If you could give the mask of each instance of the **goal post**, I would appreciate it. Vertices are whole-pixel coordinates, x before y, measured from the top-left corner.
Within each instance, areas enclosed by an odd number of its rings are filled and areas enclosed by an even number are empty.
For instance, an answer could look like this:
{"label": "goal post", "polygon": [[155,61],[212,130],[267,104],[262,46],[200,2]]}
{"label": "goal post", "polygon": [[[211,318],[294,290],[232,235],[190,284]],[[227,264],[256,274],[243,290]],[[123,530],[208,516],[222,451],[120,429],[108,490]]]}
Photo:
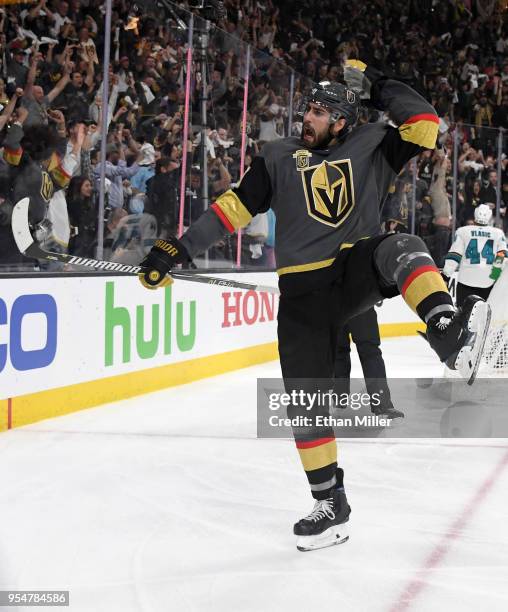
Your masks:
{"label": "goal post", "polygon": [[486,341],[483,356],[479,371],[479,376],[501,376],[508,377],[508,265],[505,264],[501,276],[496,282],[492,290],[488,299],[492,312],[490,329]]}

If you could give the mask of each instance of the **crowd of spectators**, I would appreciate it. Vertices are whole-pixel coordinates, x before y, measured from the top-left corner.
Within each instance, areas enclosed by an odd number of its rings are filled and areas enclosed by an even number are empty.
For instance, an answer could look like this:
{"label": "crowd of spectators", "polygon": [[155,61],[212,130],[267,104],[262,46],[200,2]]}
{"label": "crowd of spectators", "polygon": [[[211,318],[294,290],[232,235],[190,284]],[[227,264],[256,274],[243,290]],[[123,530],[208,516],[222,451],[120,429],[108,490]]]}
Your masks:
{"label": "crowd of spectators", "polygon": [[[300,132],[299,118],[288,116],[313,81],[340,79],[345,58],[359,58],[410,84],[433,103],[441,119],[439,149],[425,152],[397,178],[382,209],[384,229],[405,231],[411,228],[424,237],[439,264],[451,238],[453,138],[458,138],[457,208],[454,224],[471,223],[476,205],[487,202],[495,209],[499,190],[502,204],[498,221],[507,231],[508,172],[504,137],[499,146],[499,129],[508,127],[508,20],[502,3],[492,0],[369,0],[353,3],[342,0],[321,0],[318,11],[314,0],[225,0],[226,16],[206,34],[203,21],[196,21],[194,64],[192,73],[184,225],[194,222],[206,204],[202,197],[202,148],[206,148],[208,201],[239,179],[247,44],[251,51],[247,107],[245,168],[267,141]],[[105,257],[130,263],[139,261],[156,236],[176,233],[178,226],[183,139],[188,3],[159,0],[113,0],[108,92],[103,88],[104,10],[103,0],[41,0],[36,3],[0,7],[0,143],[4,148],[0,170],[0,266],[18,266],[22,261],[10,234],[10,214],[14,201],[26,195],[33,197],[33,175],[42,172],[52,184],[42,195],[49,209],[38,233],[47,248],[92,258],[97,247],[98,222],[103,223]],[[245,230],[242,242],[242,263],[252,265],[273,265],[273,217],[267,214]],[[101,131],[107,123],[105,217],[98,221]],[[217,244],[207,256],[221,264],[236,260],[236,236]],[[50,131],[58,137],[57,157],[36,151],[35,143],[45,142]],[[206,88],[207,118],[206,146],[201,148],[202,94]],[[367,106],[362,111],[360,122],[389,120]],[[502,173],[498,177],[498,151]]]}

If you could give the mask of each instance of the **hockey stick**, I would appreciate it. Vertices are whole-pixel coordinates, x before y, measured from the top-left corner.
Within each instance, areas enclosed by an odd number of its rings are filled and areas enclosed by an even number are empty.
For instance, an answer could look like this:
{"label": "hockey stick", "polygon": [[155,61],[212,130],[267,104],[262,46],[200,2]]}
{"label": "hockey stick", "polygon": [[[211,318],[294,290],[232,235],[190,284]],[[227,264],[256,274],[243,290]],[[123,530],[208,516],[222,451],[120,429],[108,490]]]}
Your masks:
{"label": "hockey stick", "polygon": [[[23,198],[13,207],[11,225],[14,238],[19,251],[26,256],[32,258],[59,262],[101,270],[115,272],[130,275],[137,275],[141,268],[136,266],[102,260],[79,257],[67,254],[45,251],[34,241],[30,232],[28,218],[29,198]],[[274,287],[241,282],[223,278],[219,278],[177,271],[172,271],[171,276],[175,279],[241,289],[258,291],[279,294],[278,288]]]}

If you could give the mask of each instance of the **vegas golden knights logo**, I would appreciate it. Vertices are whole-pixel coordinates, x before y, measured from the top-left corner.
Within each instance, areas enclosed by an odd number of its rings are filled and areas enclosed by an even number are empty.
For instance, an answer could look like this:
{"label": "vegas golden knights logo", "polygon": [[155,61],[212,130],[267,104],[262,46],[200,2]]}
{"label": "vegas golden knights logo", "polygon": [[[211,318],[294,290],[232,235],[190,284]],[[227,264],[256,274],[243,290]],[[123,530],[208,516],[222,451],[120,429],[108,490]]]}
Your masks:
{"label": "vegas golden knights logo", "polygon": [[42,170],[41,181],[41,187],[40,192],[43,199],[48,203],[53,194],[53,183],[48,173]]}
{"label": "vegas golden knights logo", "polygon": [[307,149],[298,150],[291,156],[296,159],[296,167],[298,171],[303,170],[309,168],[309,160],[312,155]]}
{"label": "vegas golden knights logo", "polygon": [[355,205],[353,180],[351,163],[349,159],[330,162],[324,161],[320,164],[309,168],[301,172],[308,211],[310,216],[327,225],[338,227],[345,221],[352,211]]}

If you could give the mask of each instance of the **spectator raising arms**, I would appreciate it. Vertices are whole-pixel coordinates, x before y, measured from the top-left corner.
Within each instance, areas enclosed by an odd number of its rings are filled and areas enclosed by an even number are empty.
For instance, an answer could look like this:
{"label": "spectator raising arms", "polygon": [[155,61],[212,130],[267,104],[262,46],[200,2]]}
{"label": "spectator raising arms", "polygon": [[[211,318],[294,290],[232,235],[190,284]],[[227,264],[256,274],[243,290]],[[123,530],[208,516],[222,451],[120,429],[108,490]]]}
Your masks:
{"label": "spectator raising arms", "polygon": [[[441,119],[439,142],[448,161],[425,150],[418,159],[415,194],[410,169],[403,170],[385,207],[384,221],[409,229],[413,225],[424,236],[438,262],[450,238],[450,225],[471,222],[478,201],[495,208],[501,195],[501,217],[494,220],[499,226],[507,222],[504,194],[508,192],[507,159],[497,160],[499,150],[508,155],[506,139],[500,143],[497,128],[508,126],[508,29],[501,3],[474,3],[467,9],[459,3],[422,3],[399,0],[367,0],[353,5],[342,0],[322,0],[316,12],[313,0],[264,0],[260,3],[225,0],[226,16],[209,34],[206,56],[208,71],[207,90],[203,92],[202,66],[196,61],[192,67],[186,188],[186,222],[191,223],[203,206],[202,148],[200,144],[203,94],[206,99],[209,201],[240,179],[244,86],[248,85],[245,156],[252,159],[265,145],[291,134],[300,136],[301,126],[288,115],[315,81],[341,81],[344,61],[360,57],[412,87],[430,102]],[[100,133],[103,122],[108,126],[106,175],[111,182],[107,206],[154,213],[161,230],[174,226],[180,187],[179,174],[183,132],[186,72],[185,49],[187,39],[180,21],[189,22],[188,1],[179,2],[170,9],[157,3],[138,5],[114,0],[108,90],[104,91],[103,59],[105,27],[101,3],[75,0],[41,0],[31,5],[8,4],[0,8],[0,123],[9,159],[19,111],[24,130],[42,126],[56,127],[61,162],[73,148],[78,124],[88,124],[78,164],[72,175],[91,178],[94,207],[98,191]],[[451,220],[453,139],[458,138],[460,153],[456,173],[457,219]],[[361,111],[360,123],[390,120],[383,113],[367,107]],[[251,46],[250,76],[244,82],[246,43]],[[156,167],[157,160],[165,157],[174,161]],[[169,187],[167,199],[162,198],[162,185]],[[18,188],[9,189],[7,204]],[[338,17],[347,9],[347,22]],[[294,99],[290,100],[291,75]],[[21,105],[27,112],[15,110]]]}

